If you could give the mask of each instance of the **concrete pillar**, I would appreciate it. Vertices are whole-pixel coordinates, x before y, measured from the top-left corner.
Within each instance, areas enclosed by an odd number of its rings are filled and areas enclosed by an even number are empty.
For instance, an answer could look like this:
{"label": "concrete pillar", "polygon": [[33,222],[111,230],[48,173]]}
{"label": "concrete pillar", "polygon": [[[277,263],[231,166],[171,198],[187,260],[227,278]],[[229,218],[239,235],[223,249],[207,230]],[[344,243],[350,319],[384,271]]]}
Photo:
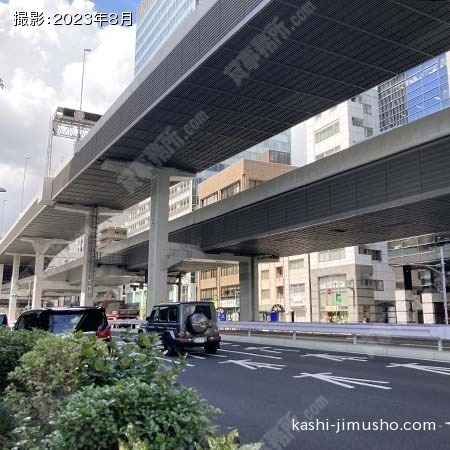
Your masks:
{"label": "concrete pillar", "polygon": [[424,324],[435,324],[436,322],[435,312],[433,300],[433,294],[431,293],[423,293],[422,296],[423,316],[424,320]]}
{"label": "concrete pillar", "polygon": [[146,314],[149,316],[154,305],[167,300],[167,257],[166,253],[168,245],[169,192],[170,184],[170,176],[166,173],[161,172],[152,178],[151,183],[151,198],[149,240],[149,246],[147,304],[147,309]]}
{"label": "concrete pillar", "polygon": [[240,321],[246,322],[251,321],[258,321],[259,317],[259,307],[258,274],[258,264],[256,258],[250,258],[248,262],[240,261],[239,266],[240,301]]}
{"label": "concrete pillar", "polygon": [[44,268],[45,255],[48,249],[52,243],[51,241],[45,241],[33,240],[32,242],[33,248],[35,252],[35,262],[33,283],[32,304],[32,309],[42,308],[42,283]]}
{"label": "concrete pillar", "polygon": [[86,217],[84,238],[83,243],[83,254],[82,277],[82,282],[80,298],[80,306],[94,306],[95,286],[96,264],[97,240],[98,212],[98,208],[93,207]]}
{"label": "concrete pillar", "polygon": [[9,300],[9,304],[8,319],[10,323],[15,321],[17,317],[16,316],[16,307],[18,286],[20,266],[20,259],[21,259],[20,255],[15,254],[13,259],[13,263],[11,283]]}
{"label": "concrete pillar", "polygon": [[411,302],[414,302],[414,297],[412,291],[406,290],[408,291],[402,290],[396,290],[395,293],[396,308],[397,318],[397,324],[405,324],[413,322],[413,316],[411,312],[410,313],[410,308]]}

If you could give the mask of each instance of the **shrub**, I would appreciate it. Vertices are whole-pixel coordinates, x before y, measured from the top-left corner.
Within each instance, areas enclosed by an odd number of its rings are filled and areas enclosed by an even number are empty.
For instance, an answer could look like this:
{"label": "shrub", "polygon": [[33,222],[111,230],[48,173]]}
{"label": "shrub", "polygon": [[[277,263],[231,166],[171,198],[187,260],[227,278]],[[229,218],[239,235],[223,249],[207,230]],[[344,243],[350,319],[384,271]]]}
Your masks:
{"label": "shrub", "polygon": [[56,430],[51,436],[48,443],[50,448],[65,448],[73,450],[107,450],[113,448],[120,439],[122,448],[129,450],[140,448],[147,450],[194,449],[194,443],[202,444],[206,442],[206,437],[213,432],[212,417],[216,409],[206,405],[197,392],[182,386],[173,379],[170,383],[157,379],[151,384],[145,383],[135,378],[121,380],[113,386],[90,386],[75,394],[62,410],[55,415],[54,424]]}
{"label": "shrub", "polygon": [[195,442],[203,443],[212,430],[211,417],[215,409],[205,405],[196,392],[177,383],[176,379],[180,372],[179,365],[169,368],[162,364],[162,354],[156,347],[156,338],[146,335],[140,335],[136,338],[126,337],[127,345],[119,346],[113,343],[109,347],[95,337],[86,337],[81,334],[62,336],[47,334],[35,344],[31,351],[22,356],[20,364],[10,375],[10,384],[6,390],[6,400],[15,414],[18,423],[16,449],[29,449],[116,449],[119,440],[130,449],[134,448],[130,442],[139,441],[149,449],[172,449],[187,448]]}
{"label": "shrub", "polygon": [[72,393],[81,388],[79,374],[82,369],[81,348],[83,342],[73,337],[63,338],[51,334],[47,334],[38,340],[31,351],[23,355],[18,366],[9,376],[9,385],[5,391],[5,399],[15,414],[19,427],[21,439],[31,442],[38,441],[51,429],[48,423],[50,415],[59,408],[61,403]]}
{"label": "shrub", "polygon": [[12,437],[12,432],[15,426],[15,422],[14,417],[11,411],[8,406],[4,403],[0,401],[0,448],[5,448],[10,441]]}
{"label": "shrub", "polygon": [[8,373],[13,371],[16,367],[22,355],[30,351],[38,340],[46,334],[46,333],[39,331],[13,331],[6,328],[0,327],[0,392],[1,394],[7,385],[7,379]]}

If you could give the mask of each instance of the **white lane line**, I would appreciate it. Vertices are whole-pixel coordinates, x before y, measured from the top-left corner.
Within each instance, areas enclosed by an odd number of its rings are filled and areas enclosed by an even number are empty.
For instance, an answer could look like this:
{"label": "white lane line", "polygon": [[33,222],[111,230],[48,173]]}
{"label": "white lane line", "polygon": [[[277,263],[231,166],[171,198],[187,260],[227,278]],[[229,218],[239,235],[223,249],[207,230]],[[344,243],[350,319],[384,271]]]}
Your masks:
{"label": "white lane line", "polygon": [[380,386],[391,383],[386,381],[363,379],[347,377],[334,376],[330,371],[326,373],[318,373],[314,374],[310,373],[303,373],[299,376],[295,376],[292,378],[314,378],[343,387],[351,389],[355,388],[355,385],[358,385],[387,390],[391,390],[393,388],[386,386]]}
{"label": "white lane line", "polygon": [[230,342],[225,342],[221,341],[221,345],[232,345],[232,343]]}
{"label": "white lane line", "polygon": [[273,347],[248,347],[244,349],[247,350],[255,350],[270,353],[280,354],[283,352],[273,350],[269,350]]}
{"label": "white lane line", "polygon": [[188,357],[190,357],[203,360],[206,359],[205,357],[192,354],[187,354]]}
{"label": "white lane line", "polygon": [[333,355],[325,353],[322,353],[318,354],[308,354],[300,355],[300,357],[315,357],[330,360],[339,362],[348,361],[354,361],[367,362],[368,360],[367,358],[354,356],[338,355]]}
{"label": "white lane line", "polygon": [[231,350],[220,349],[219,351],[233,353],[246,355],[259,357],[266,358],[282,360],[283,358],[275,356],[266,355],[251,353],[247,352],[243,352]]}
{"label": "white lane line", "polygon": [[413,369],[423,371],[440,374],[450,376],[450,367],[430,366],[421,365],[417,363],[399,364],[391,363],[387,368],[397,367],[401,367]]}
{"label": "white lane line", "polygon": [[274,350],[275,350],[283,352],[289,352],[300,353],[300,350],[294,350],[286,349],[278,348],[274,348]]}
{"label": "white lane line", "polygon": [[275,364],[256,362],[249,360],[251,359],[241,360],[234,360],[228,359],[230,360],[220,362],[219,364],[224,364],[229,363],[237,365],[246,368],[250,370],[256,370],[262,368],[276,370],[283,370],[283,368],[287,366],[283,365]]}
{"label": "white lane line", "polygon": [[241,345],[235,344],[231,344],[232,347],[238,347]]}
{"label": "white lane line", "polygon": [[[162,360],[168,362],[170,362],[176,364],[181,364],[181,362],[177,360],[174,360],[166,358],[160,357],[156,357],[156,359]],[[188,367],[194,367],[196,366],[188,363],[184,364]]]}

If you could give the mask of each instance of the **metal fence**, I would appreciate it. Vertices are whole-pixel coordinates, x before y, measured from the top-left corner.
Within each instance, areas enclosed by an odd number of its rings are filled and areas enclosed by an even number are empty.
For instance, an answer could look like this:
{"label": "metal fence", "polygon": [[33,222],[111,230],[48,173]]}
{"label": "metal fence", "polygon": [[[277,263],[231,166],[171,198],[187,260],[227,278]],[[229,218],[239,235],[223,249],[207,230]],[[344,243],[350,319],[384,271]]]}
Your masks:
{"label": "metal fence", "polygon": [[[443,340],[450,340],[450,326],[442,325],[416,325],[412,324],[398,325],[392,325],[375,323],[369,324],[338,324],[304,323],[258,322],[219,322],[219,328],[223,331],[247,331],[248,337],[254,332],[279,333],[292,333],[292,339],[296,340],[298,334],[318,334],[334,336],[352,336],[354,345],[358,343],[358,337],[387,338],[399,338],[438,341],[437,342],[439,352],[443,350]],[[146,320],[114,320],[109,322],[113,328],[128,327],[134,329],[138,326],[146,324]]]}

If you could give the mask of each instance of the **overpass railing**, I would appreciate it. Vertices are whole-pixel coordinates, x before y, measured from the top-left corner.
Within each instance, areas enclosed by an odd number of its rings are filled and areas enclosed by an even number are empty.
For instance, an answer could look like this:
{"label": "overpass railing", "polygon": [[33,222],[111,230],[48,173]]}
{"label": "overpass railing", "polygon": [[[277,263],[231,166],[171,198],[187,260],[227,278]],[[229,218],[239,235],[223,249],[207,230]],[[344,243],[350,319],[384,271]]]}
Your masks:
{"label": "overpass railing", "polygon": [[[384,340],[377,341],[377,344],[387,344],[386,340],[390,338],[396,338],[426,340],[437,341],[438,350],[443,351],[443,340],[450,340],[450,326],[442,325],[418,325],[414,324],[396,325],[375,323],[363,324],[351,323],[345,324],[305,323],[261,322],[219,322],[219,329],[223,331],[247,331],[247,335],[251,336],[252,332],[267,333],[292,333],[292,339],[295,340],[299,334],[310,335],[349,336],[353,338],[353,344],[358,344],[358,337],[368,337]],[[137,326],[146,324],[146,320],[113,320],[108,322],[113,328],[128,327],[133,329]]]}

